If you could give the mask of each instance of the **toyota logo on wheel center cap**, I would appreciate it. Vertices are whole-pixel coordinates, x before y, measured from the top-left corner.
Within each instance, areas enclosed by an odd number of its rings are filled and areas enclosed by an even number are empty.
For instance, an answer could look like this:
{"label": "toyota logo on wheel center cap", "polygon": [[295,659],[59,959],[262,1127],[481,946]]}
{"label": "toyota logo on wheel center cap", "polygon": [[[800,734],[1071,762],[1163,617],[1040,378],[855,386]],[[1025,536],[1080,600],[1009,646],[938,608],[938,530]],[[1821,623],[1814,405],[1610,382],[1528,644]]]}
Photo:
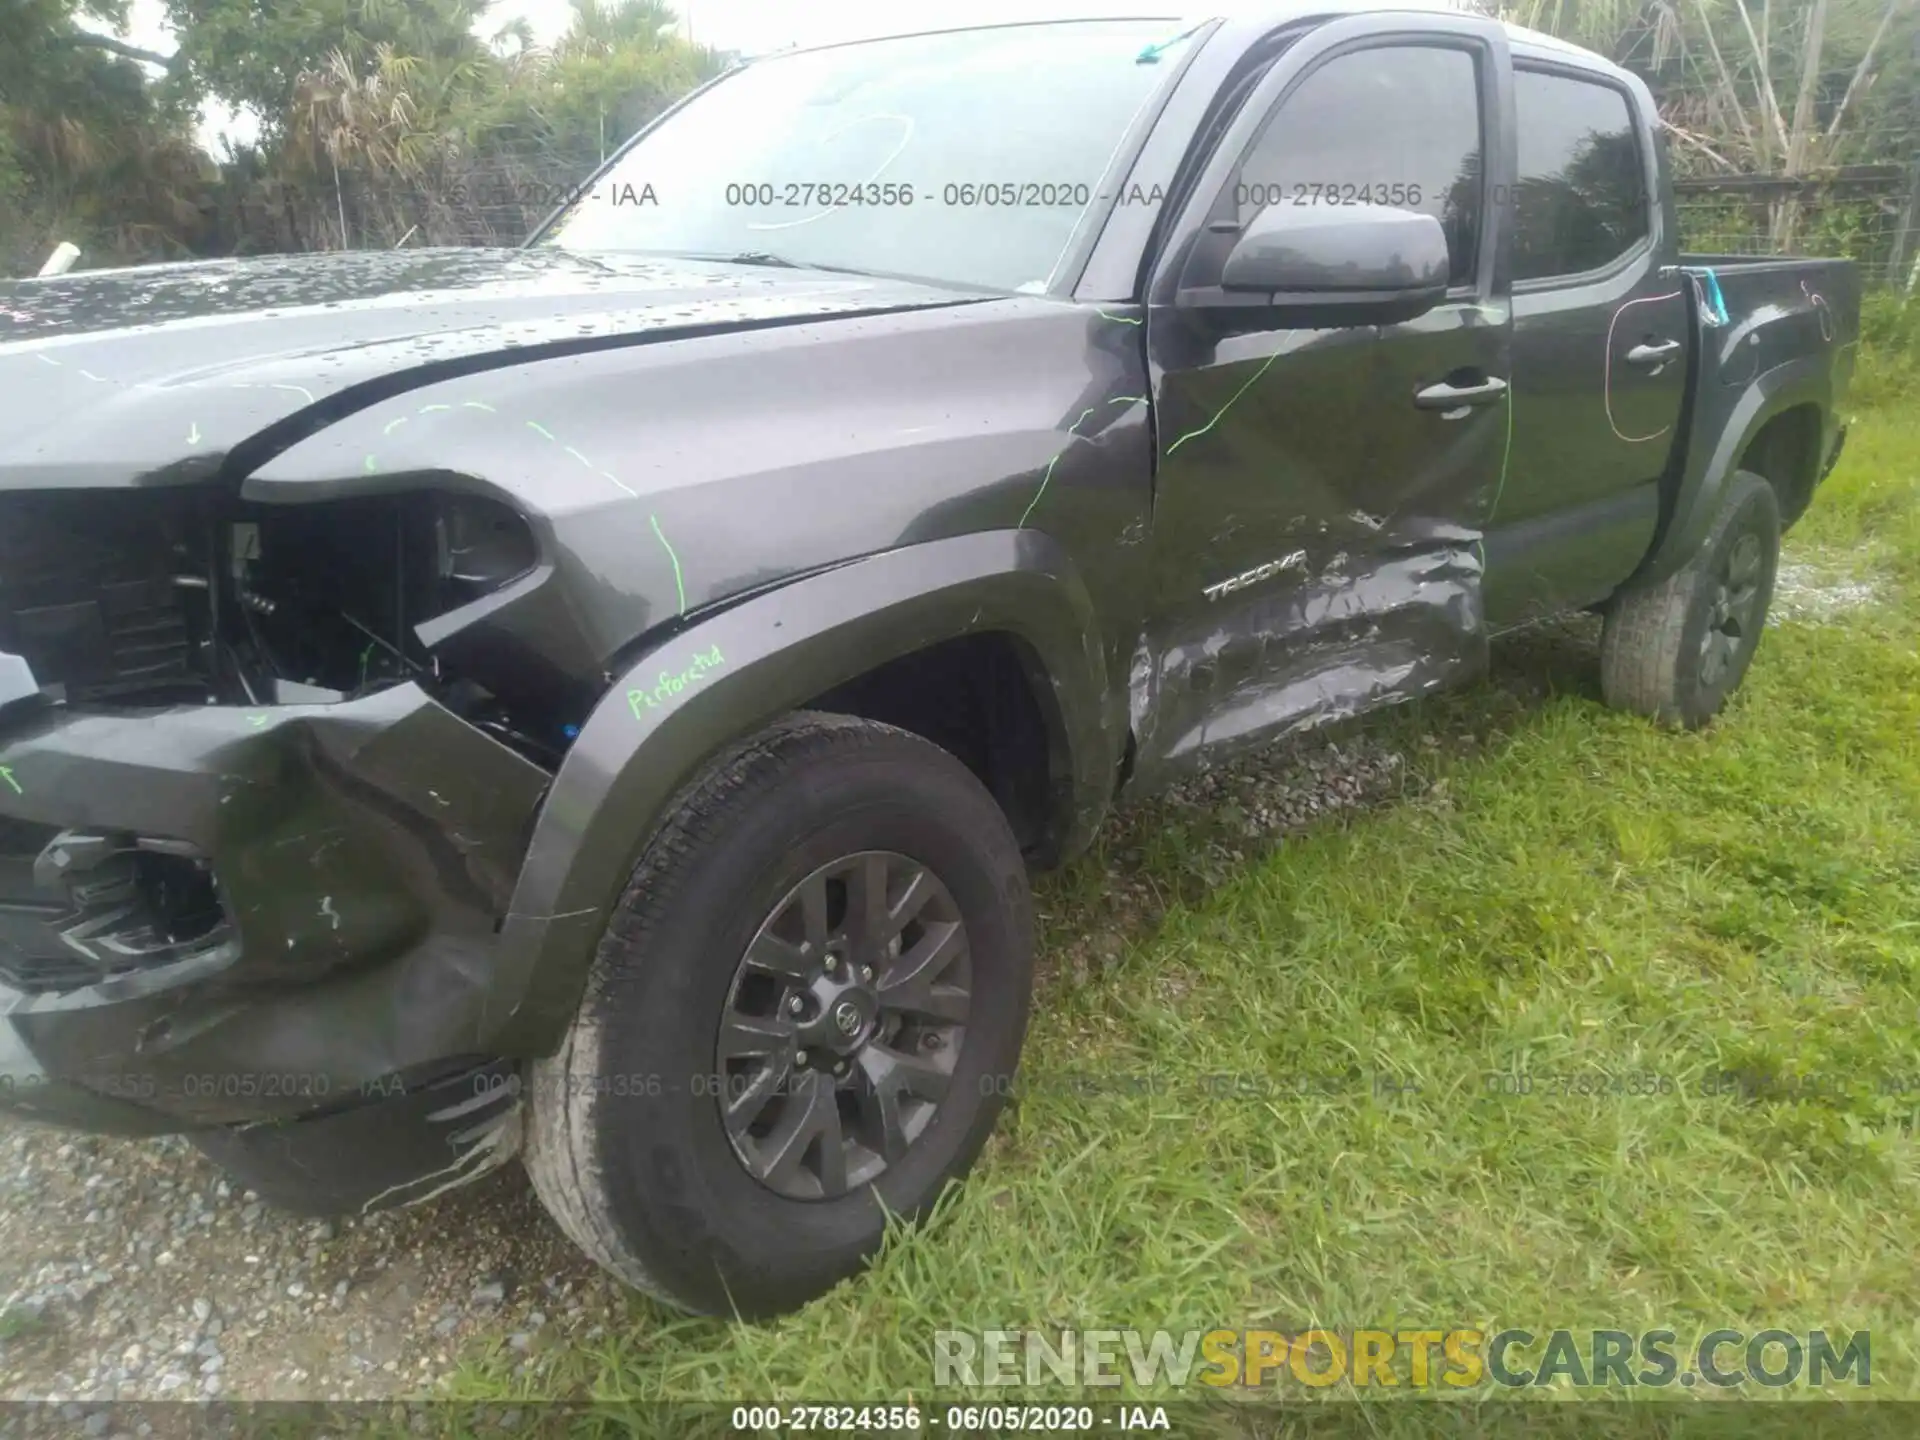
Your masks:
{"label": "toyota logo on wheel center cap", "polygon": [[841,1034],[850,1038],[857,1033],[863,1023],[863,1017],[858,1006],[848,1001],[842,1001],[833,1011],[834,1024]]}

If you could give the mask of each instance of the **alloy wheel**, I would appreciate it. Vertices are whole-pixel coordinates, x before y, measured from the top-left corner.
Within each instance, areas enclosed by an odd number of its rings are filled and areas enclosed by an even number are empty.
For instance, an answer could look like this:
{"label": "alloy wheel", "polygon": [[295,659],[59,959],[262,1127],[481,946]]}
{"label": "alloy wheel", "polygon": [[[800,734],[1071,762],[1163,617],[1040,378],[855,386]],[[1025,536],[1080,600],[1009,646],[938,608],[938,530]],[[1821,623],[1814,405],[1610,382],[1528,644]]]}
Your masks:
{"label": "alloy wheel", "polygon": [[1707,627],[1700,646],[1700,675],[1702,683],[1710,688],[1719,686],[1734,667],[1741,652],[1756,637],[1762,619],[1757,602],[1762,578],[1762,544],[1759,536],[1751,531],[1741,535],[1729,551],[1715,578],[1714,596]]}
{"label": "alloy wheel", "polygon": [[966,928],[949,890],[927,866],[895,852],[865,851],[825,864],[794,886],[764,919],[737,967],[717,1036],[714,1075],[723,1124],[738,1160],[758,1182],[789,1199],[833,1199],[874,1180],[901,1157],[932,1121],[951,1084],[972,1007],[972,969]]}

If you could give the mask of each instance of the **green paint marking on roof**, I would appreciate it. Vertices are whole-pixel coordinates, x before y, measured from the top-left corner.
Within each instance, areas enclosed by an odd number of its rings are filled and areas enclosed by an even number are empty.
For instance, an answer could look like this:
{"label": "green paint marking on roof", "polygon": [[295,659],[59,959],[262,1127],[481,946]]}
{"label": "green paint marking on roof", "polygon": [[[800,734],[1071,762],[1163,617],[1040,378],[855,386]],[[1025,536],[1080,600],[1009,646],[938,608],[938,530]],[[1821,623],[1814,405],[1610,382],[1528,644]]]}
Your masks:
{"label": "green paint marking on roof", "polygon": [[531,420],[525,422],[526,426],[550,441],[555,441],[555,437],[539,423]]}
{"label": "green paint marking on roof", "polygon": [[406,424],[409,417],[401,416],[385,424],[383,428],[383,434],[389,435],[400,426]]}
{"label": "green paint marking on roof", "polygon": [[576,449],[570,446],[563,446],[566,452],[581,463],[589,468],[598,469],[582,454]]}
{"label": "green paint marking on roof", "polygon": [[449,411],[454,408],[451,404],[443,403],[432,403],[421,407],[417,413],[422,415],[433,412],[442,411]]}
{"label": "green paint marking on roof", "polygon": [[375,473],[380,469],[375,455],[370,453],[365,456],[363,463],[363,469],[365,473]]}
{"label": "green paint marking on roof", "polygon": [[1157,63],[1165,53],[1197,32],[1202,26],[1196,25],[1165,41],[1148,45],[1142,49],[1136,57],[1136,63],[1143,64]]}
{"label": "green paint marking on roof", "polygon": [[1117,316],[1102,310],[1096,310],[1096,314],[1102,318],[1114,323],[1138,326],[1144,324],[1144,318]]}
{"label": "green paint marking on roof", "polygon": [[1167,455],[1171,456],[1184,444],[1210,431],[1236,402],[1259,380],[1279,357],[1282,351],[1277,349],[1205,425],[1178,438],[1167,449]]}
{"label": "green paint marking on roof", "polygon": [[24,794],[24,791],[15,778],[10,767],[0,766],[0,778],[4,778],[7,784],[18,794]]}
{"label": "green paint marking on roof", "polygon": [[196,421],[190,424],[190,429],[186,443],[190,445],[197,445],[201,442],[202,436]]}
{"label": "green paint marking on roof", "polygon": [[686,597],[681,566],[676,553],[661,528],[656,516],[649,515],[649,521],[654,533],[665,550],[672,564],[675,578],[678,604],[678,615],[684,616],[686,609]]}
{"label": "green paint marking on roof", "polygon": [[489,413],[497,413],[494,407],[483,402],[471,401],[466,401],[462,403],[462,408],[471,408],[485,411]]}

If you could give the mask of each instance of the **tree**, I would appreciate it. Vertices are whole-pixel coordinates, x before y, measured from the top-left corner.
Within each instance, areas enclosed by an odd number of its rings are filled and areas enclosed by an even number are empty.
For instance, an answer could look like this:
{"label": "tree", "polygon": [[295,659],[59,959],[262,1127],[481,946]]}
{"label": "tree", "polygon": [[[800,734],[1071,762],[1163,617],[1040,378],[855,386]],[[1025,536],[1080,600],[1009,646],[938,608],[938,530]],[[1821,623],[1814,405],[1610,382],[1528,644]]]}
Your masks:
{"label": "tree", "polygon": [[254,112],[268,133],[285,124],[298,97],[302,76],[326,66],[336,50],[353,66],[368,66],[383,47],[427,67],[438,84],[475,83],[494,58],[474,32],[489,6],[489,0],[165,0],[179,43],[174,72],[193,88]]}
{"label": "tree", "polygon": [[677,34],[674,11],[655,0],[628,0],[625,4],[596,0],[573,0],[573,22],[551,49],[472,117],[472,123],[504,145],[536,159],[549,176],[543,188],[550,192],[558,175],[580,176],[670,104],[723,69],[725,63],[711,50],[690,44]]}
{"label": "tree", "polygon": [[[164,0],[179,43],[173,54],[157,55],[75,23],[82,15],[115,28],[124,22],[125,0],[0,0],[0,240],[9,270],[36,267],[57,237],[80,240],[91,264],[203,253],[430,243],[518,243],[539,216],[626,136],[723,66],[718,56],[679,37],[672,10],[657,0],[575,0],[570,30],[548,51],[538,47],[524,22],[485,29],[488,0]],[[193,142],[194,110],[205,99],[251,111],[260,134],[216,166]]]}
{"label": "tree", "polygon": [[568,30],[555,47],[557,57],[590,53],[607,55],[624,50],[656,51],[666,47],[668,34],[676,28],[679,19],[671,7],[656,0],[570,0],[574,13]]}
{"label": "tree", "polygon": [[181,254],[202,239],[212,167],[191,141],[192,112],[180,95],[164,94],[151,83],[134,47],[112,46],[77,22],[84,17],[116,26],[125,20],[120,0],[16,0],[0,9],[0,265],[9,271],[35,270],[58,239],[72,239],[87,252]]}
{"label": "tree", "polygon": [[[268,200],[240,219],[240,229],[302,246],[420,243],[515,243],[608,149],[721,66],[719,60],[676,36],[672,12],[654,0],[623,4],[576,0],[573,25],[549,52],[536,47],[525,26],[504,26],[478,40],[470,22],[481,8],[461,0],[438,0],[438,9],[413,14],[397,39],[369,43],[370,28],[354,32],[295,75],[291,97],[246,165],[246,183]],[[193,0],[210,17],[214,6],[248,5],[254,0]],[[280,83],[276,69],[251,76],[259,86]]]}
{"label": "tree", "polygon": [[[1901,158],[1920,138],[1881,142],[1906,126],[1896,97],[1878,88],[1892,57],[1910,55],[1918,18],[1912,0],[1670,0],[1512,0],[1506,17],[1600,50],[1646,75],[1660,99],[1663,116],[1683,153],[1718,170],[1802,178],[1856,159]],[[1801,202],[1790,192],[1772,202],[1768,219],[1769,240],[1781,249],[1793,246],[1801,218]]]}

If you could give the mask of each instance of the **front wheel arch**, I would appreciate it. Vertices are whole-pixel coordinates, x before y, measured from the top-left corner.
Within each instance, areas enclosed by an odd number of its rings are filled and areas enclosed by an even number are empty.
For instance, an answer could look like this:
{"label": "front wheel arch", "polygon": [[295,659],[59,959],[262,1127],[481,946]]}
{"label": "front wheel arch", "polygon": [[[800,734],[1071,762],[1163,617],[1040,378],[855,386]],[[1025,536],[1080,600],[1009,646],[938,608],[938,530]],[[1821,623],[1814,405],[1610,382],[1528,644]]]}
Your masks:
{"label": "front wheel arch", "polygon": [[[965,1173],[986,1141],[1017,1066],[1030,1002],[1034,934],[1025,868],[1000,810],[956,759],[911,733],[852,717],[800,712],[722,750],[681,793],[635,865],[595,954],[583,1003],[558,1052],[529,1066],[526,1165],[542,1201],[567,1235],[612,1275],[697,1313],[759,1317],[796,1307],[857,1270],[879,1245],[890,1216],[925,1217],[946,1185]],[[932,1099],[921,1129],[886,1146],[860,1127],[859,1106],[830,1126],[809,1126],[821,1104],[856,1100],[850,1069],[873,1047],[890,1068],[929,1069],[913,1031],[850,1031],[838,1037],[845,1061],[822,1071],[824,1012],[788,1017],[778,992],[736,1008],[737,971],[747,965],[813,994],[837,982],[835,954],[878,1010],[891,994],[906,1010],[955,1022],[943,1085],[907,1088]],[[807,926],[763,949],[765,907],[840,856],[906,856],[948,895],[966,953],[948,954],[949,933],[928,933],[911,950],[815,943],[868,908],[851,889],[838,923],[823,895]],[[752,1039],[751,1055],[786,1048],[771,1133],[761,1138],[791,1162],[764,1174],[738,1149],[736,1127],[761,1115],[770,1094],[755,1083],[736,1089],[725,1059],[730,1032]],[[812,1142],[857,1135],[887,1152],[878,1174],[838,1173],[832,1188],[795,1189],[782,1181],[804,1176]],[[878,892],[897,934],[930,909],[910,886]],[[936,980],[942,958],[968,962],[966,1007],[956,1016]],[[757,1017],[733,1031],[737,1010]]]}
{"label": "front wheel arch", "polygon": [[510,1056],[548,1055],[560,1042],[578,1006],[600,932],[639,853],[663,818],[670,800],[719,750],[887,661],[958,636],[1005,631],[1030,649],[1045,680],[1044,704],[1055,716],[1066,765],[1061,833],[1068,852],[1086,844],[1104,813],[1125,735],[1124,696],[1111,693],[1096,619],[1086,587],[1059,544],[1040,532],[996,531],[916,545],[872,556],[767,592],[696,623],[644,652],[612,686],[581,730],[543,805],[500,937],[488,1011],[500,1019],[484,1039],[494,1053]]}

